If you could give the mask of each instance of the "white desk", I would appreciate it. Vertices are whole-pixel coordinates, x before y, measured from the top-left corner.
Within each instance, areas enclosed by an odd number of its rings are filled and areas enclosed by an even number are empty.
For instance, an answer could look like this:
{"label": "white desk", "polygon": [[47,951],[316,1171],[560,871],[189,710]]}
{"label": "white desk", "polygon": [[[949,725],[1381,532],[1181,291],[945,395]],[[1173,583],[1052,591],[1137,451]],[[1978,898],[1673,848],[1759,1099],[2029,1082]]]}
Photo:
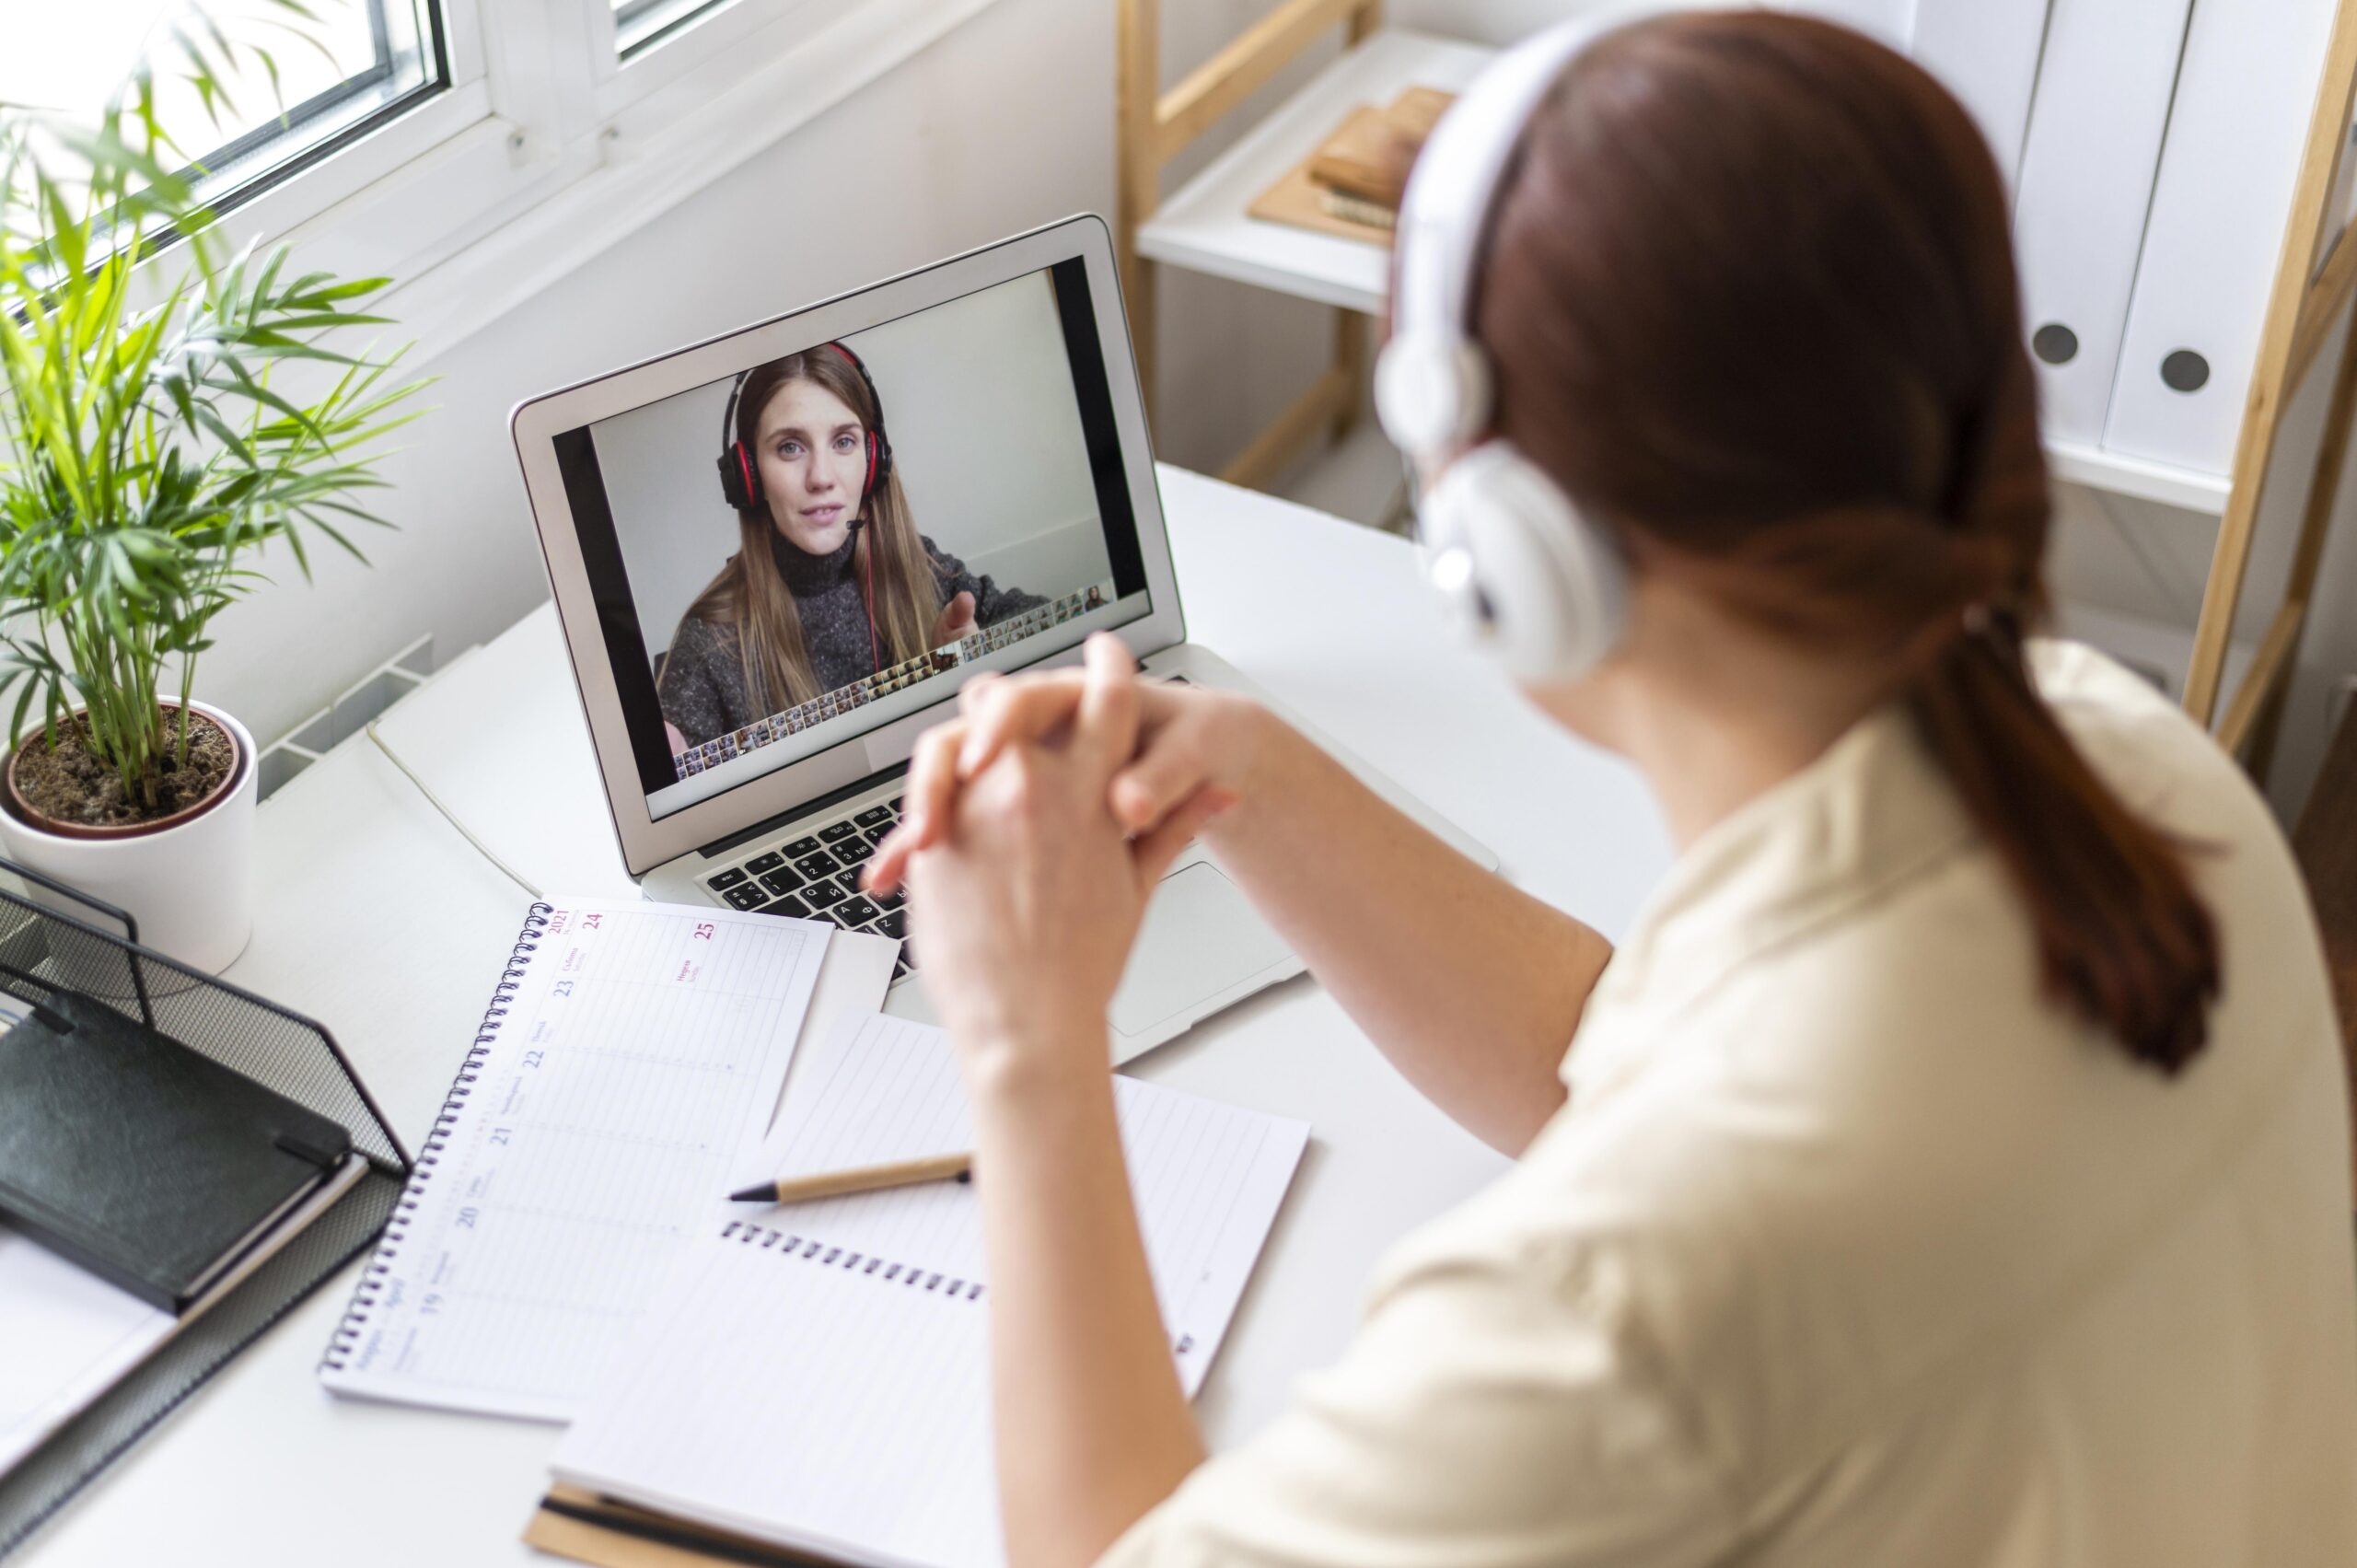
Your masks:
{"label": "white desk", "polygon": [[[1190,633],[1495,849],[1515,879],[1616,935],[1669,860],[1666,838],[1633,774],[1548,728],[1467,653],[1448,645],[1403,543],[1267,497],[1167,469],[1161,475]],[[516,1539],[541,1490],[555,1428],[333,1400],[312,1370],[353,1283],[348,1270],[240,1357],[38,1535],[19,1560],[41,1568],[285,1563],[429,1568],[541,1562]],[[328,1023],[413,1150],[462,1057],[527,903],[364,738],[338,749],[262,807],[258,839],[259,917],[252,945],[229,977]],[[1140,1076],[1311,1121],[1313,1148],[1199,1408],[1214,1446],[1233,1445],[1280,1408],[1295,1374],[1329,1361],[1351,1331],[1363,1281],[1393,1239],[1494,1177],[1503,1163],[1416,1097],[1306,978],[1262,994],[1133,1064]],[[403,703],[381,726],[388,739],[482,838],[540,886],[580,894],[627,890],[553,621],[546,607]]]}

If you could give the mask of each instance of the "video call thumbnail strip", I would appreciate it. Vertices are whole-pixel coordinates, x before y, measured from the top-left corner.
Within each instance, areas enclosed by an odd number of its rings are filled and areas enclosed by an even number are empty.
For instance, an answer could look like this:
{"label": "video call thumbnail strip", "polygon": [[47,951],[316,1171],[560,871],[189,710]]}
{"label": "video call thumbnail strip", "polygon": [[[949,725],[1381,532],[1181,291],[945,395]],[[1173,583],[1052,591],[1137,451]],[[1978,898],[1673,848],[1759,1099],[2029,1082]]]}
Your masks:
{"label": "video call thumbnail strip", "polygon": [[1113,600],[1112,582],[1096,584],[980,630],[968,636],[712,739],[673,756],[678,779],[685,780],[717,765],[963,665],[1099,608]]}

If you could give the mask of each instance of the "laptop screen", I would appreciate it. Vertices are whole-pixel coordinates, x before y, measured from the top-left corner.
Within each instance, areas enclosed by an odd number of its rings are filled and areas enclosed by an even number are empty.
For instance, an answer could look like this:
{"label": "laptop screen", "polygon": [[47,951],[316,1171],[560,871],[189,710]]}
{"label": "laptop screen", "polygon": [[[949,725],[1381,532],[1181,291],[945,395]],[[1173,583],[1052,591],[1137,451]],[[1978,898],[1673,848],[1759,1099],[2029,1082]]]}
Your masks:
{"label": "laptop screen", "polygon": [[651,820],[662,819],[940,701],[978,670],[1017,668],[1149,611],[1147,585],[1083,261],[1076,258],[794,353],[556,436],[554,446]]}

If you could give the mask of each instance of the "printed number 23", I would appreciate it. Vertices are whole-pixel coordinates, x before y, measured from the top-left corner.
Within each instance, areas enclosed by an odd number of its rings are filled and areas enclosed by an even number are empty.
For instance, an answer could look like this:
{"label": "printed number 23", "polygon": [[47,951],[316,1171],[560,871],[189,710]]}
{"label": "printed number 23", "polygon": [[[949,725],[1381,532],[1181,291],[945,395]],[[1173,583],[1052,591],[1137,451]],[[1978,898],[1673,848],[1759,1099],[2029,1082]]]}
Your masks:
{"label": "printed number 23", "polygon": [[568,997],[573,993],[574,981],[569,979],[556,981],[552,994],[558,998]]}

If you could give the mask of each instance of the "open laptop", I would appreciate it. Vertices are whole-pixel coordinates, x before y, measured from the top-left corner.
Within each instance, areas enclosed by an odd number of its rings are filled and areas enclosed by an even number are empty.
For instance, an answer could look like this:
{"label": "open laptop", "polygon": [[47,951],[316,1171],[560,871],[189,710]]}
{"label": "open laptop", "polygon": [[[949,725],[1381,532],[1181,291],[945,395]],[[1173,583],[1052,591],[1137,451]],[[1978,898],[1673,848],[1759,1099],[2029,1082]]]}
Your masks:
{"label": "open laptop", "polygon": [[[1087,634],[1109,629],[1127,642],[1148,676],[1264,694],[1210,650],[1187,641],[1108,231],[1100,218],[1079,215],[520,404],[511,424],[624,862],[650,897],[810,918],[904,940],[887,1010],[930,1021],[920,932],[912,945],[901,900],[862,895],[857,870],[896,822],[907,761],[918,734],[953,713],[957,689],[975,673],[1074,663]],[[1118,1063],[1304,966],[1200,845],[1178,858],[1154,898],[1109,1019]],[[868,528],[915,528],[935,567],[975,596],[970,629],[946,609],[912,657],[880,633],[891,616],[847,548],[821,555],[782,549],[768,531],[825,550],[851,511]],[[742,605],[762,591],[727,575],[756,539],[771,547],[807,622],[798,681],[779,691],[747,658],[743,619],[714,610],[734,580]],[[832,363],[838,410],[865,390],[885,439],[840,424],[807,435],[765,366],[807,350]],[[1464,853],[1493,867],[1493,857],[1321,737],[1347,767]],[[747,493],[761,452],[776,457],[764,491]],[[865,466],[824,468],[818,455],[829,444]]]}

